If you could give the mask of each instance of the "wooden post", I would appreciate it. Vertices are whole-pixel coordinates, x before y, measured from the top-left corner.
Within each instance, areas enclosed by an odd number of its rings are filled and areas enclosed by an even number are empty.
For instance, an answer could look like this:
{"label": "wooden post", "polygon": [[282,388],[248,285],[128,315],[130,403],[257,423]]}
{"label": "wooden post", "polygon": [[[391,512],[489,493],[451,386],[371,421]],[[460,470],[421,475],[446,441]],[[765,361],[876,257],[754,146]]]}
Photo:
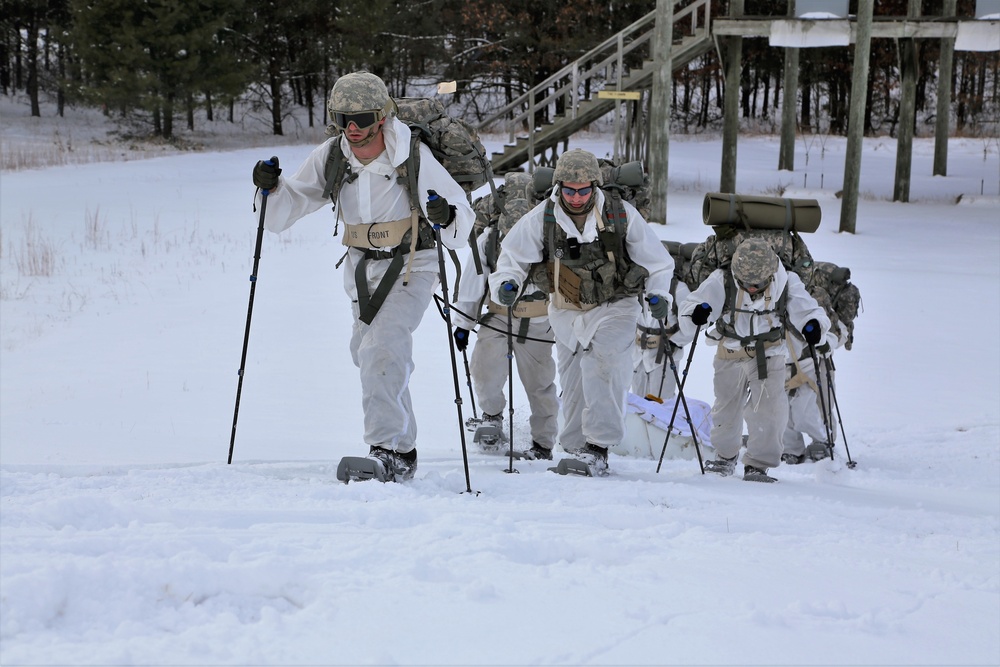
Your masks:
{"label": "wooden post", "polygon": [[[720,185],[720,192],[736,193],[737,148],[739,125],[740,84],[742,65],[742,36],[732,36],[724,39],[724,69],[725,73],[724,112]],[[730,0],[730,17],[735,18],[743,17],[744,0]]]}
{"label": "wooden post", "polygon": [[655,65],[650,104],[650,122],[648,162],[651,189],[650,198],[650,222],[666,224],[667,193],[668,187],[668,153],[669,149],[672,67],[673,7],[674,0],[657,0],[654,32],[653,55]]}
{"label": "wooden post", "polygon": [[[797,98],[799,74],[799,48],[784,47],[784,69],[782,99],[782,110],[778,170],[794,171],[794,157],[797,123]],[[788,13],[791,18],[795,16],[795,0],[788,0]]]}
{"label": "wooden post", "polygon": [[[939,60],[935,131],[935,146],[933,164],[933,176],[947,176],[948,141],[950,130],[950,115],[952,92],[952,83],[954,63],[955,38],[942,38],[940,45],[940,56]],[[944,0],[943,4],[942,17],[955,17],[957,0]]]}
{"label": "wooden post", "polygon": [[860,181],[861,160],[866,102],[871,40],[873,20],[873,0],[858,0],[858,8],[856,18],[857,28],[854,52],[849,114],[848,137],[845,159],[845,168],[839,232],[855,233]]}
{"label": "wooden post", "polygon": [[[919,67],[916,41],[911,38],[899,39],[900,59],[902,74],[899,121],[897,133],[897,149],[893,201],[909,202],[912,166],[912,147],[914,135],[916,112],[916,87]],[[909,0],[908,18],[920,17],[920,0]]]}

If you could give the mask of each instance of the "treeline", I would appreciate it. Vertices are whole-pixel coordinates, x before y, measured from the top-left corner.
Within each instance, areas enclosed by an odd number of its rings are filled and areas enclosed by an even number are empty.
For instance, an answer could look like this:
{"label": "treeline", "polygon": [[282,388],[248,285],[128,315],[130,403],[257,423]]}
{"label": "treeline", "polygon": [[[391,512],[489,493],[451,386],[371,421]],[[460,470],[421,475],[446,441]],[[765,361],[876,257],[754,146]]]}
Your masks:
{"label": "treeline", "polygon": [[[182,119],[192,130],[200,108],[208,121],[234,120],[235,110],[246,105],[269,118],[272,133],[280,135],[291,111],[304,110],[310,126],[327,123],[325,100],[332,83],[343,73],[364,68],[383,77],[396,97],[425,92],[438,80],[456,80],[459,88],[452,105],[469,118],[479,120],[655,8],[655,0],[636,2],[616,0],[338,0],[332,3],[302,0],[3,0],[0,52],[0,88],[5,95],[25,93],[33,115],[40,115],[40,99],[54,100],[61,116],[67,104],[95,105],[110,114],[144,123],[152,134],[172,139],[175,121]],[[803,131],[846,133],[851,73],[850,50],[843,48],[802,49],[798,119]],[[1000,109],[1000,58],[997,53],[957,52],[954,57],[952,115],[958,133],[995,133]],[[717,52],[713,50],[674,75],[673,131],[700,132],[721,126],[723,77]],[[777,127],[780,117],[783,52],[761,39],[745,39],[740,100],[746,125],[766,131]],[[866,134],[894,133],[899,113],[899,51],[895,40],[877,39],[872,42]],[[918,41],[920,68],[917,98],[918,124],[932,122],[935,110],[940,44],[933,39]],[[786,0],[745,0],[744,9],[747,16],[787,16]],[[881,0],[875,4],[876,17],[906,16],[908,0]],[[958,0],[958,16],[973,16],[975,0]],[[941,1],[924,0],[924,15],[940,13]],[[713,0],[713,17],[729,11],[725,0]]]}

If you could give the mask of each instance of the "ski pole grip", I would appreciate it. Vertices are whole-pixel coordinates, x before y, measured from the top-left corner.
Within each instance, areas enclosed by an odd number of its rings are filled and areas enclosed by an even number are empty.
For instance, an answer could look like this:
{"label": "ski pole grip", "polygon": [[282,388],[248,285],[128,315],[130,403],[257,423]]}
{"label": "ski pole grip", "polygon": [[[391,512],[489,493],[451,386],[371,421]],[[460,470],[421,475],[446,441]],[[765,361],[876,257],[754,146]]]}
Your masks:
{"label": "ski pole grip", "polygon": [[433,201],[439,198],[439,196],[436,192],[435,190],[428,190],[428,201]]}
{"label": "ski pole grip", "polygon": [[[272,156],[272,158],[263,162],[269,166],[276,166],[278,163],[278,159],[276,156]],[[262,198],[266,198],[269,194],[270,191],[267,189],[261,189]]]}
{"label": "ski pole grip", "polygon": [[653,295],[649,297],[648,296],[647,301],[652,305],[656,305],[659,301],[659,297],[655,295]]}

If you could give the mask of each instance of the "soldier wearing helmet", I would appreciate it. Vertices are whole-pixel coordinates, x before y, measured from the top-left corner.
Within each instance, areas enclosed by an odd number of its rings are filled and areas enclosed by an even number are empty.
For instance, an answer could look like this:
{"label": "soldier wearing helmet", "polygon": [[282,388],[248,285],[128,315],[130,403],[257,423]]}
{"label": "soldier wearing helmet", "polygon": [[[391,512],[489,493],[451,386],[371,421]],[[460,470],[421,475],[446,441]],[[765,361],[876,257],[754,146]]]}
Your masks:
{"label": "soldier wearing helmet", "polygon": [[512,312],[488,297],[487,278],[495,268],[503,241],[513,226],[534,206],[524,196],[534,192],[524,174],[508,173],[502,191],[504,203],[496,223],[484,229],[477,239],[478,263],[471,256],[464,266],[453,316],[456,327],[454,337],[457,348],[464,352],[469,344],[472,330],[478,328],[471,356],[470,372],[473,388],[483,413],[473,440],[486,452],[507,451],[501,447],[504,438],[485,434],[490,432],[504,434],[503,411],[507,404],[504,392],[509,386],[508,340],[507,333],[509,323],[513,338],[513,352],[519,378],[527,396],[530,410],[529,424],[532,443],[521,455],[529,459],[551,459],[557,436],[559,403],[555,381],[556,367],[552,352],[552,336],[548,318],[548,294],[534,285],[529,285],[525,297]]}
{"label": "soldier wearing helmet", "polygon": [[[412,368],[412,336],[429,304],[439,276],[437,242],[456,250],[466,245],[475,218],[464,191],[426,146],[420,143],[416,198],[420,210],[411,211],[411,196],[405,180],[397,177],[410,155],[410,128],[396,117],[396,107],[382,79],[368,72],[354,72],[338,78],[327,102],[331,119],[330,138],[314,150],[291,178],[281,174],[277,158],[256,163],[252,180],[259,189],[257,203],[267,196],[265,225],[271,232],[281,232],[333,200],[337,228],[344,224],[343,244],[348,246],[344,261],[346,291],[351,300],[354,320],[350,348],[353,363],[360,369],[364,432],[368,453],[383,469],[387,480],[409,479],[416,471],[416,422],[407,388]],[[338,151],[349,175],[332,187],[328,181],[327,166]]]}
{"label": "soldier wearing helmet", "polygon": [[705,470],[727,476],[733,474],[742,444],[744,421],[748,432],[743,460],[745,481],[776,482],[766,471],[780,464],[782,452],[782,438],[788,419],[788,402],[785,392],[786,335],[800,336],[811,345],[821,341],[831,326],[824,310],[808,292],[797,275],[786,270],[767,241],[761,238],[748,238],[734,251],[730,267],[716,269],[678,307],[679,331],[671,338],[676,344],[686,345],[705,327],[713,327],[705,334],[709,344],[718,346],[714,361],[714,383],[715,399],[712,412],[711,442],[718,456],[705,464]]}
{"label": "soldier wearing helmet", "polygon": [[607,450],[624,440],[627,391],[632,377],[632,349],[644,292],[662,308],[669,309],[673,260],[636,208],[601,189],[603,177],[596,155],[576,148],[561,155],[553,173],[553,192],[519,221],[505,239],[496,268],[489,281],[491,298],[502,305],[517,303],[527,283],[543,286],[550,296],[549,319],[555,340],[562,397],[562,429],[559,435],[560,446],[585,465],[588,474],[607,475]]}

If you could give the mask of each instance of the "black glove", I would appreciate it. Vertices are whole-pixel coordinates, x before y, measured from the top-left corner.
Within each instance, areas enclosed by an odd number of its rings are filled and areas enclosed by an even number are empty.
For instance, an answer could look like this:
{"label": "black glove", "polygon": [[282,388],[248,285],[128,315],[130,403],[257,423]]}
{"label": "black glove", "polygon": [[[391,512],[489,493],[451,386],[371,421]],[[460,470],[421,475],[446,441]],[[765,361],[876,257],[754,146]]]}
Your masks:
{"label": "black glove", "polygon": [[457,350],[463,353],[467,348],[469,340],[469,330],[464,328],[459,327],[454,330],[453,336]]}
{"label": "black glove", "polygon": [[802,334],[807,343],[812,346],[817,345],[821,340],[821,329],[817,319],[810,319],[802,329]]}
{"label": "black glove", "polygon": [[253,169],[253,182],[255,186],[261,189],[270,191],[277,187],[278,183],[278,178],[282,171],[279,167],[279,159],[274,155],[270,160],[264,160],[258,161]]}
{"label": "black glove", "polygon": [[426,206],[428,219],[433,225],[441,228],[445,228],[454,220],[456,212],[456,207],[448,204],[447,199],[438,195],[434,190],[428,190],[428,202]]}
{"label": "black glove", "polygon": [[823,355],[829,354],[831,350],[831,346],[826,341],[822,345],[816,346],[816,351]]}
{"label": "black glove", "polygon": [[653,317],[658,320],[666,320],[669,314],[669,303],[668,299],[657,294],[650,294],[647,298],[650,308],[650,312]]}
{"label": "black glove", "polygon": [[701,303],[691,312],[690,316],[693,323],[697,326],[702,326],[707,324],[710,313],[711,315],[712,309],[708,303]]}
{"label": "black glove", "polygon": [[510,307],[515,303],[519,289],[515,283],[511,281],[504,281],[501,285],[498,294],[499,303],[504,306]]}

